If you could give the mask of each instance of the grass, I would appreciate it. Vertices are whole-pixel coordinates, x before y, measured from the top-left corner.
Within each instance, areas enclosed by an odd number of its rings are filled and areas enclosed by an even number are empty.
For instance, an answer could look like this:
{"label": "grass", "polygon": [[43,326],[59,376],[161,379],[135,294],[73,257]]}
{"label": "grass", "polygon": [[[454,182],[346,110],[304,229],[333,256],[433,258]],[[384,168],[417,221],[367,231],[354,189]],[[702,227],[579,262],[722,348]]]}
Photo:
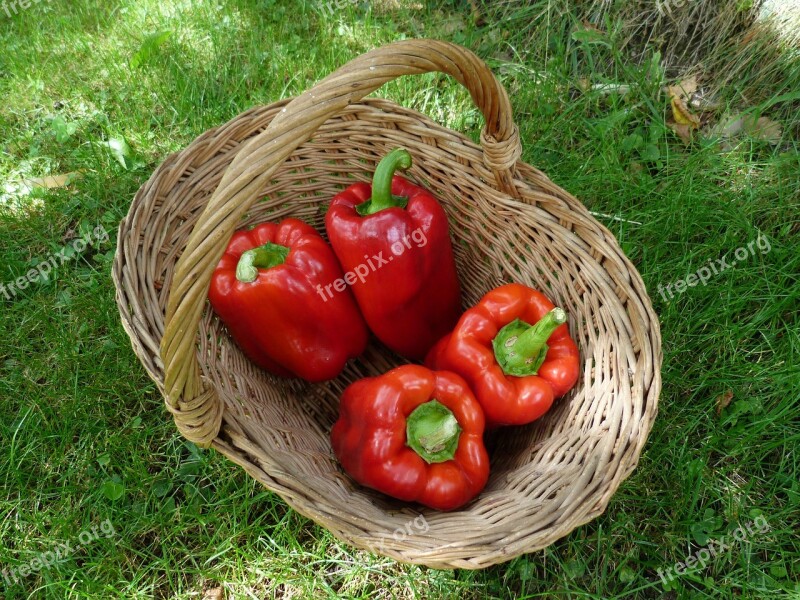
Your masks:
{"label": "grass", "polygon": [[[331,12],[315,2],[236,0],[214,3],[84,0],[75,3],[41,2],[8,18],[0,10],[0,182],[0,283],[10,284],[99,226],[110,233],[7,300],[0,292],[1,479],[0,564],[3,598],[198,598],[220,586],[230,598],[703,598],[800,598],[800,482],[800,313],[800,160],[796,127],[786,121],[780,145],[743,137],[727,152],[708,139],[685,146],[664,124],[668,111],[661,65],[627,59],[622,46],[576,41],[567,34],[523,31],[505,21],[476,25],[456,3],[368,11],[364,2],[341,3]],[[605,514],[544,550],[480,572],[440,571],[405,565],[352,549],[294,511],[227,461],[180,439],[120,325],[109,275],[118,224],[137,190],[166,155],[249,107],[299,93],[358,53],[394,39],[425,35],[465,43],[488,61],[510,91],[525,147],[524,159],[581,199],[612,230],[645,279],[661,321],[664,344],[663,388],[658,418],[638,468],[614,497]],[[393,82],[379,93],[477,138],[481,119],[462,89],[446,77],[432,75]],[[749,533],[694,574],[686,574],[665,585],[658,574],[743,525],[766,522],[769,530]],[[757,109],[780,120],[792,118],[770,101],[784,92],[761,80],[761,92],[745,107],[741,87],[756,80],[746,77],[729,82],[726,110]],[[736,265],[671,298],[665,288],[759,239]],[[577,89],[579,77],[626,83],[632,90],[624,96]],[[68,187],[27,189],[22,180],[66,173],[80,173]],[[58,549],[61,561],[23,576],[20,567]],[[549,52],[544,63],[523,52],[532,35]],[[786,60],[780,71],[798,77],[800,64]],[[88,535],[103,522],[113,527],[113,534]]]}

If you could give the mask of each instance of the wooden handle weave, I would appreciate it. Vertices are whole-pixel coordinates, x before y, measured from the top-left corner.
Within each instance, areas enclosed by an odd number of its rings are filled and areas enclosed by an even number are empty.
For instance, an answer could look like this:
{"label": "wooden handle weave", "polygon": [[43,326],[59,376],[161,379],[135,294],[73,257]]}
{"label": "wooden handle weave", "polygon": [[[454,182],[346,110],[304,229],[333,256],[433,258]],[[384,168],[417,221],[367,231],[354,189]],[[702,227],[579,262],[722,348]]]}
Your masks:
{"label": "wooden handle weave", "polygon": [[494,173],[498,189],[514,197],[514,167],[521,154],[521,146],[507,93],[483,61],[464,47],[435,40],[405,40],[371,51],[351,61],[290,102],[273,120],[267,129],[247,143],[236,155],[199,219],[176,266],[169,296],[164,333],[160,348],[165,372],[164,391],[167,404],[182,435],[201,446],[209,447],[219,431],[222,420],[222,404],[213,388],[204,388],[200,378],[195,348],[199,324],[204,308],[212,274],[233,233],[258,197],[259,192],[294,150],[309,139],[324,122],[386,83],[401,76],[438,71],[450,75],[467,88],[487,122],[481,137],[485,164]]}

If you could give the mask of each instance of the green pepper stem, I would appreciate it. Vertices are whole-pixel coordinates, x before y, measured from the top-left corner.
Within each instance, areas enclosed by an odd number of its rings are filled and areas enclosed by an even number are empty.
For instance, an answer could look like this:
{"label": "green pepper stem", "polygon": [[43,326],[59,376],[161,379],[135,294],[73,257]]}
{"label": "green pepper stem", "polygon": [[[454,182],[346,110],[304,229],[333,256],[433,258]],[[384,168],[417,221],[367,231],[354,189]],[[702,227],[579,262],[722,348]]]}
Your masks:
{"label": "green pepper stem", "polygon": [[237,280],[246,283],[250,283],[256,280],[259,269],[269,269],[284,263],[289,253],[289,248],[281,245],[268,243],[244,252],[241,256],[237,264],[236,275]]}
{"label": "green pepper stem", "polygon": [[401,148],[397,148],[385,156],[379,163],[373,175],[372,188],[372,195],[370,199],[356,207],[358,213],[363,216],[374,214],[382,210],[394,207],[405,208],[409,198],[392,195],[392,180],[396,170],[401,169],[406,170],[412,166],[412,158],[409,152]]}
{"label": "green pepper stem", "polygon": [[420,405],[409,415],[406,425],[407,444],[428,463],[437,463],[452,460],[458,447],[461,430],[457,420],[452,411],[435,399]]}
{"label": "green pepper stem", "polygon": [[502,328],[493,341],[496,359],[507,375],[522,376],[535,375],[543,363],[549,349],[546,343],[557,327],[566,322],[567,316],[563,309],[556,307],[549,312],[532,326],[518,319]]}
{"label": "green pepper stem", "polygon": [[518,337],[516,341],[512,346],[512,350],[519,356],[523,356],[527,358],[536,356],[546,344],[547,341],[557,327],[566,322],[566,314],[563,309],[556,307],[549,312],[528,330]]}

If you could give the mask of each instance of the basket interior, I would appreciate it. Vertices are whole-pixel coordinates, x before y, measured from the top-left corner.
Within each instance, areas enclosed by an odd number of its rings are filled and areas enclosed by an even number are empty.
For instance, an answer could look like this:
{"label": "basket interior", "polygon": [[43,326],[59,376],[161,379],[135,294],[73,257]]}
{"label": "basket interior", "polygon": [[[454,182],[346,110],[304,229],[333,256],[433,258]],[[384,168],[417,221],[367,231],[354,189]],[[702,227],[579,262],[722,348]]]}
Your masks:
{"label": "basket interior", "polygon": [[[207,308],[199,329],[198,358],[204,378],[215,386],[225,406],[224,424],[214,446],[288,501],[293,507],[353,544],[405,561],[445,567],[484,567],[545,546],[602,512],[619,483],[633,470],[654,417],[659,386],[660,340],[657,323],[641,280],[608,231],[593,220],[582,205],[533,168],[520,164],[518,186],[523,202],[496,191],[492,174],[484,167],[481,148],[460,134],[438,126],[421,115],[384,100],[374,99],[350,106],[342,115],[330,120],[281,167],[241,226],[293,217],[307,221],[324,234],[324,214],[331,197],[355,181],[368,181],[379,159],[396,146],[408,148],[415,162],[407,177],[432,191],[447,209],[465,308],[495,286],[514,281],[540,289],[569,313],[569,328],[581,351],[583,372],[575,389],[558,401],[545,417],[530,426],[503,429],[488,436],[492,470],[487,487],[477,499],[459,511],[441,513],[402,503],[354,483],[339,467],[330,449],[329,436],[342,390],[355,379],[380,373],[405,362],[375,342],[334,381],[315,385],[274,377],[254,367],[231,341],[220,321]],[[197,219],[241,144],[264,129],[286,101],[249,111],[228,124],[206,133],[182,152],[169,158],[140,191],[122,228],[115,274],[122,317],[139,358],[160,387],[164,377],[158,351],[173,268]]]}

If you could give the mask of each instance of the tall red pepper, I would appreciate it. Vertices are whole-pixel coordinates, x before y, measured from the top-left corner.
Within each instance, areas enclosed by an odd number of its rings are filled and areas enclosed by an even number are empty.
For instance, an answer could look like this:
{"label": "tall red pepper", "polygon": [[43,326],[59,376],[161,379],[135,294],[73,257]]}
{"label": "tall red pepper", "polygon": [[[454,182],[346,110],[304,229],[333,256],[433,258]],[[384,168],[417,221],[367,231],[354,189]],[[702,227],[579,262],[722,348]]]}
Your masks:
{"label": "tall red pepper", "polygon": [[257,365],[277,375],[299,377],[314,382],[331,379],[339,374],[347,360],[362,353],[367,343],[368,332],[352,296],[347,290],[328,299],[322,298],[316,289],[342,277],[341,268],[332,250],[316,230],[298,219],[287,219],[278,224],[262,224],[249,231],[239,231],[234,234],[212,277],[209,296],[212,306],[245,354]]}
{"label": "tall red pepper", "polygon": [[467,381],[484,411],[489,426],[526,424],[542,416],[551,406],[555,398],[562,396],[574,386],[579,374],[579,352],[566,327],[566,314],[561,308],[557,308],[540,292],[519,284],[508,284],[490,291],[476,305],[465,312],[451,334],[445,337],[432,348],[426,360],[430,368],[455,371]]}
{"label": "tall red pepper", "polygon": [[411,156],[406,150],[396,149],[382,160],[375,171],[373,184],[359,183],[351,186],[333,198],[326,216],[326,229],[332,246],[346,273],[345,280],[337,287],[328,286],[323,293],[328,296],[336,295],[346,282],[350,285],[366,322],[378,339],[391,349],[407,358],[422,360],[429,349],[441,336],[452,328],[460,314],[460,289],[450,240],[447,217],[443,208],[429,192],[394,174],[397,168],[408,169],[411,165]]}

